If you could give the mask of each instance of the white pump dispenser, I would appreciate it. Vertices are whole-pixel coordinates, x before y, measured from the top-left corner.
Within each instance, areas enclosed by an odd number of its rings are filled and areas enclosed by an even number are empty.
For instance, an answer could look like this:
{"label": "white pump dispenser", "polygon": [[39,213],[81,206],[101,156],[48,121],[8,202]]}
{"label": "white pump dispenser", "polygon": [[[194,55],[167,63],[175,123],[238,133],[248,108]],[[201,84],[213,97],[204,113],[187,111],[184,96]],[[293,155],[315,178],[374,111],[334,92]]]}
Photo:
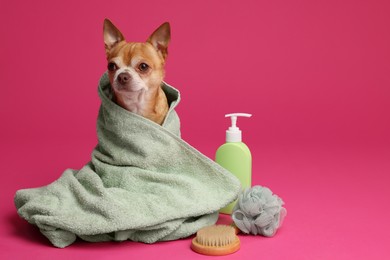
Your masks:
{"label": "white pump dispenser", "polygon": [[241,142],[242,140],[242,134],[241,130],[237,127],[237,117],[249,117],[253,116],[251,114],[243,113],[233,113],[229,114],[226,114],[225,117],[230,117],[231,119],[231,125],[226,132],[226,142]]}

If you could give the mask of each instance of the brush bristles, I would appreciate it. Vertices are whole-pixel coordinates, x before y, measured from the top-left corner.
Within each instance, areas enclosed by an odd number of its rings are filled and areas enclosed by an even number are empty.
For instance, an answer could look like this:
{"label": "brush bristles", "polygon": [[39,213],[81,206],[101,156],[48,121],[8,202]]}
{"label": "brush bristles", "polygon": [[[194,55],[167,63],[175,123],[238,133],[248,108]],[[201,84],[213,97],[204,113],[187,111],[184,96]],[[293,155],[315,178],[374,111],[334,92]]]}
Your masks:
{"label": "brush bristles", "polygon": [[197,232],[196,241],[200,244],[205,246],[214,247],[221,247],[226,246],[233,243],[236,239],[235,229],[231,226],[221,225],[215,225],[213,226],[205,227]]}

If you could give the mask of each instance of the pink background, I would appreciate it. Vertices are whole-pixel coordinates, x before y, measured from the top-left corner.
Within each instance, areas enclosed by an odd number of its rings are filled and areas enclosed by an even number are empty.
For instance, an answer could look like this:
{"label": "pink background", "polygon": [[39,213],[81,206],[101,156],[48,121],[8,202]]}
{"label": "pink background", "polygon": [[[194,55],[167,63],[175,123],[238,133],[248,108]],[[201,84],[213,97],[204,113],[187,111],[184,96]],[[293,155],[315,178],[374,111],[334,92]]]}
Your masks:
{"label": "pink background", "polygon": [[34,256],[40,259],[80,259],[85,257],[99,259],[147,259],[151,257],[178,259],[205,258],[189,250],[190,239],[149,245],[130,242],[93,244],[80,241],[63,250],[54,248],[36,229],[17,216],[13,203],[15,190],[45,185],[57,179],[66,168],[80,168],[87,162],[96,143],[95,122],[99,105],[97,83],[106,66],[102,36],[102,20],[108,16],[122,31],[129,41],[142,41],[165,20],[171,22],[172,34],[166,81],[181,90],[182,102],[178,109],[181,118],[183,138],[212,159],[215,151],[224,141],[224,132],[229,124],[223,114],[231,112],[246,112],[254,114],[252,118],[238,121],[253,156],[253,185],[265,185],[285,200],[288,213],[284,225],[274,238],[241,236],[242,246],[239,252],[226,258],[248,259],[385,259],[390,257],[390,212],[388,204],[390,193],[390,3],[386,0],[314,1],[275,0],[271,1],[64,1],[2,1],[0,5],[0,77],[2,85],[0,99],[0,169],[1,177],[0,259],[23,259]]}

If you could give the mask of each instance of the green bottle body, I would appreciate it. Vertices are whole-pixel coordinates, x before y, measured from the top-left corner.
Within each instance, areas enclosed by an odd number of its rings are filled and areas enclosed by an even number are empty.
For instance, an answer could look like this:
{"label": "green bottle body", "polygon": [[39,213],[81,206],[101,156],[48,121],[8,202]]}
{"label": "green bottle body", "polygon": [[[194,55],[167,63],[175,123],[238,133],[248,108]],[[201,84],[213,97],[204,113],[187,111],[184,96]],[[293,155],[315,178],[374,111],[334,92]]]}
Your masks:
{"label": "green bottle body", "polygon": [[[241,188],[243,189],[251,187],[252,158],[251,153],[249,149],[245,143],[241,142],[227,142],[218,148],[215,159],[217,163],[237,177],[241,183]],[[220,213],[231,214],[236,202],[236,200],[220,210]]]}

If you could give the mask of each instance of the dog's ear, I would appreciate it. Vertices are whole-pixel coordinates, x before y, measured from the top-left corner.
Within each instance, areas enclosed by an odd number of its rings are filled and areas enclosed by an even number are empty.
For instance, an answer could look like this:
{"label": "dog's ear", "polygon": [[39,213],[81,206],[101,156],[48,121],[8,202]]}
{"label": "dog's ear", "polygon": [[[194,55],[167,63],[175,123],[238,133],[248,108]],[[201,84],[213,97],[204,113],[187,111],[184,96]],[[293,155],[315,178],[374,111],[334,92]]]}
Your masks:
{"label": "dog's ear", "polygon": [[161,53],[163,58],[165,60],[168,54],[168,45],[170,41],[170,25],[167,21],[155,30],[147,40],[147,42],[151,43],[156,49],[157,51]]}
{"label": "dog's ear", "polygon": [[112,48],[118,43],[125,40],[124,36],[122,34],[109,19],[105,19],[104,21],[103,30],[104,40],[106,53],[108,53],[110,50]]}

